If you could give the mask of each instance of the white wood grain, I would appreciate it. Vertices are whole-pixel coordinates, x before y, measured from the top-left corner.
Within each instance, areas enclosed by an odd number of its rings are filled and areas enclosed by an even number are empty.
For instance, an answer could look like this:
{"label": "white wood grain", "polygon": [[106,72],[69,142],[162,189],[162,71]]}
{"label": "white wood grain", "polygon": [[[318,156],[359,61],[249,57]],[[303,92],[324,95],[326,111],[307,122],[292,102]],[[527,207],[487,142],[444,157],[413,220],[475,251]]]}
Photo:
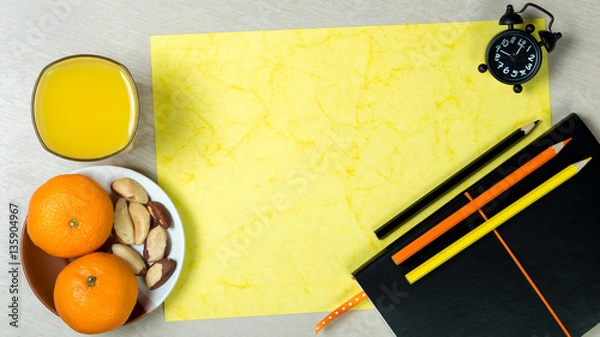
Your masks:
{"label": "white wood grain", "polygon": [[[196,0],[192,1],[56,0],[5,0],[0,3],[0,156],[0,221],[8,218],[8,202],[21,206],[21,215],[26,214],[27,201],[35,188],[49,177],[89,165],[59,159],[45,152],[38,144],[30,121],[30,98],[33,85],[40,69],[54,59],[74,53],[97,53],[112,57],[127,65],[139,85],[142,111],[140,126],[134,149],[126,154],[97,163],[128,166],[154,179],[156,172],[155,163],[149,39],[151,35],[251,30],[463,21],[496,20],[503,14],[506,3],[489,0],[444,1],[440,0],[415,1],[397,0]],[[595,133],[600,135],[600,61],[600,26],[596,23],[600,14],[600,1],[584,0],[575,2],[545,0],[539,2],[557,17],[553,29],[564,34],[549,58],[552,108],[555,122],[571,112],[579,112]],[[110,333],[105,336],[311,336],[316,323],[324,313],[169,323],[164,322],[162,310],[158,310],[145,319]],[[20,327],[16,329],[8,326],[9,279],[4,267],[0,268],[0,336],[77,336],[35,299],[22,275],[20,279]],[[351,312],[321,333],[322,336],[393,336],[373,310]],[[7,266],[8,258],[7,240],[0,238],[0,267]],[[0,224],[0,237],[4,238],[8,230]],[[600,336],[600,327],[597,332],[590,332],[587,336]],[[512,3],[519,9],[525,1]]]}

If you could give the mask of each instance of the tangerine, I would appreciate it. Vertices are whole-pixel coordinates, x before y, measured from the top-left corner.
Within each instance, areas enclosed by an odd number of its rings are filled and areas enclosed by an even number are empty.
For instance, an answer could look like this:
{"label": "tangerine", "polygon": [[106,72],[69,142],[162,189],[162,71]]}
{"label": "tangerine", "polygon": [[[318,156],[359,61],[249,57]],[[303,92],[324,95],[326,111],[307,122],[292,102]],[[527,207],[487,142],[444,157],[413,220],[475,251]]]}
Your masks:
{"label": "tangerine", "polygon": [[102,252],[94,252],[81,257],[68,264],[59,274],[55,282],[54,295],[55,306],[58,314],[64,322],[77,332],[89,334],[101,333],[113,330],[123,325],[127,321],[137,302],[138,294],[138,282],[133,272],[124,260],[113,254]]}
{"label": "tangerine", "polygon": [[39,187],[33,194],[30,200],[27,221],[27,231],[33,243],[50,255],[63,258],[71,258],[81,256],[96,250],[105,243],[111,233],[114,216],[113,204],[107,192],[95,180],[80,174],[66,174],[54,177]]}

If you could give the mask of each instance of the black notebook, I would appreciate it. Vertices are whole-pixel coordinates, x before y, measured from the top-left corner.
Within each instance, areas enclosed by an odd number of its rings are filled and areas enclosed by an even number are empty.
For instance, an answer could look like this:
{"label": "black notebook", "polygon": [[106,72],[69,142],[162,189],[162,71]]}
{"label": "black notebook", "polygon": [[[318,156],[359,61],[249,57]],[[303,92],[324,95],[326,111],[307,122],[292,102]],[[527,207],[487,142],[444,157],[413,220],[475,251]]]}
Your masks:
{"label": "black notebook", "polygon": [[[577,114],[571,114],[555,126],[466,190],[474,198],[548,147],[568,138],[573,138],[556,157],[509,189],[482,209],[488,219],[570,164],[592,156],[591,161],[576,175],[499,227],[496,233],[491,232],[411,286],[406,280],[404,275],[483,222],[482,215],[475,213],[407,260],[398,266],[390,259],[393,254],[467,203],[468,198],[460,194],[391,244],[352,274],[397,337],[442,337],[446,336],[469,337],[519,337],[582,336],[600,322],[600,197],[600,144]],[[522,270],[511,256],[509,250],[520,263]]]}

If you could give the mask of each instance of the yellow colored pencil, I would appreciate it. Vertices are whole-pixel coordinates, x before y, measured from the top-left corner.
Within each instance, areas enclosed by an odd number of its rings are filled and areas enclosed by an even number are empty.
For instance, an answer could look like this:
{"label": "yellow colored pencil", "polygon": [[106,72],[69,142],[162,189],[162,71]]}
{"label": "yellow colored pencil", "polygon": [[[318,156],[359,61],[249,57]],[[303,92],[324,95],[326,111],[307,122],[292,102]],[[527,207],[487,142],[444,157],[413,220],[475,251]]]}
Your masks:
{"label": "yellow colored pencil", "polygon": [[405,275],[408,282],[413,284],[432,271],[484,236],[492,231],[530,205],[578,173],[591,159],[591,157],[570,165],[504,209],[488,220],[465,235]]}

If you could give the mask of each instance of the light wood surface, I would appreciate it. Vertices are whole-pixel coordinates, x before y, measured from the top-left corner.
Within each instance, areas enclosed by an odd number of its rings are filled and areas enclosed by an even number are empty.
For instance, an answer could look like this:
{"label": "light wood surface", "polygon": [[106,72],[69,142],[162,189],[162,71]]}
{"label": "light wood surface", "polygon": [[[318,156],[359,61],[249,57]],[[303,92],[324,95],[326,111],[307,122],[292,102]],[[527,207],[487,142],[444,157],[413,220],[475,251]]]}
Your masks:
{"label": "light wood surface", "polygon": [[[112,164],[132,168],[155,180],[156,174],[149,39],[152,35],[276,29],[496,20],[503,14],[507,3],[488,0],[442,1],[368,0],[262,0],[130,1],[108,0],[101,1],[79,0],[4,0],[0,4],[0,126],[3,132],[0,136],[0,171],[2,229],[0,235],[0,292],[0,336],[77,336],[39,302],[29,288],[23,275],[19,275],[19,329],[9,326],[10,284],[8,242],[8,207],[11,202],[20,206],[21,225],[31,191],[50,176],[71,171],[91,164],[67,161],[45,152],[39,144],[32,127],[30,115],[31,93],[38,72],[51,61],[70,54],[89,53],[109,56],[127,65],[139,85],[142,115],[134,149],[119,156],[92,164]],[[571,112],[578,112],[596,135],[600,135],[600,60],[600,25],[596,22],[600,14],[600,1],[590,0],[573,2],[546,0],[537,3],[552,12],[556,19],[552,30],[562,32],[563,36],[549,58],[552,117],[556,122]],[[112,336],[308,336],[314,335],[314,326],[325,314],[320,313],[165,323],[162,310],[158,310],[142,320],[105,335]],[[362,310],[349,313],[322,332],[321,336],[393,336],[374,310]],[[587,336],[600,336],[600,327],[591,332]],[[512,3],[519,10],[525,2]]]}

